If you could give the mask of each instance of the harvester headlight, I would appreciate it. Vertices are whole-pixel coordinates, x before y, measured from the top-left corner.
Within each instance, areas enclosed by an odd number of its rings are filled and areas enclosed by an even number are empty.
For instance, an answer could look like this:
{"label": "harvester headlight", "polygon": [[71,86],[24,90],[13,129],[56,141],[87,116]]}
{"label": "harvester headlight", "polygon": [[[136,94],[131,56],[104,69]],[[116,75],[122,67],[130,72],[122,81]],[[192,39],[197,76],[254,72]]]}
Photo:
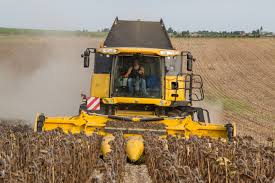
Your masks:
{"label": "harvester headlight", "polygon": [[119,51],[117,49],[111,48],[101,48],[100,51],[101,52],[105,54],[115,54]]}
{"label": "harvester headlight", "polygon": [[170,72],[176,71],[175,70],[174,66],[170,66],[169,69]]}
{"label": "harvester headlight", "polygon": [[173,56],[181,54],[178,52],[180,51],[172,50],[161,50],[160,53],[161,56]]}

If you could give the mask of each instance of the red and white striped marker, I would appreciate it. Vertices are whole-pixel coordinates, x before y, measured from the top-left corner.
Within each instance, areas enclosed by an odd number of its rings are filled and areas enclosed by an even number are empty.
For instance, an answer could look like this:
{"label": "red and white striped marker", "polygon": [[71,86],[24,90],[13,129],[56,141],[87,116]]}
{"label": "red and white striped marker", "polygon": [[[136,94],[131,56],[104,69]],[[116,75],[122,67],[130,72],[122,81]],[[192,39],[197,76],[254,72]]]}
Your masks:
{"label": "red and white striped marker", "polygon": [[100,110],[100,98],[98,97],[87,97],[87,110],[91,110],[89,111],[96,110]]}

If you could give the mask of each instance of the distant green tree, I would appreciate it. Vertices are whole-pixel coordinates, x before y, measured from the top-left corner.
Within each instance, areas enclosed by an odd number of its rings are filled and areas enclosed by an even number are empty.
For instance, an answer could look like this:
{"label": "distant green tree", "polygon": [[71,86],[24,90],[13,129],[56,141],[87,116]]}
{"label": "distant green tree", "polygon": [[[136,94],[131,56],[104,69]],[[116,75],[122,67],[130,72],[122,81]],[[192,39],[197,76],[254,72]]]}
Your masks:
{"label": "distant green tree", "polygon": [[104,28],[104,30],[103,28],[101,32],[109,32],[111,30],[108,28]]}
{"label": "distant green tree", "polygon": [[189,30],[185,31],[182,31],[181,33],[181,37],[189,37],[190,35],[190,34]]}
{"label": "distant green tree", "polygon": [[260,37],[260,30],[258,28],[257,30],[253,30],[252,33],[253,37]]}
{"label": "distant green tree", "polygon": [[176,37],[180,37],[179,36],[177,31],[173,31],[172,35]]}
{"label": "distant green tree", "polygon": [[174,31],[172,27],[169,27],[167,31],[167,33],[174,33]]}

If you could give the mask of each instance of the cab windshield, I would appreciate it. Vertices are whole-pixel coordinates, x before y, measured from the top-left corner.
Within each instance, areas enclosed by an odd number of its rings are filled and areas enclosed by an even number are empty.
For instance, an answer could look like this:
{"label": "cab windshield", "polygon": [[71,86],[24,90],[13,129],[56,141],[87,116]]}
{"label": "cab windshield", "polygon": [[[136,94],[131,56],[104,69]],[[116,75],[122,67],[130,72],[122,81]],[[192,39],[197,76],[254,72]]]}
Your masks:
{"label": "cab windshield", "polygon": [[115,60],[114,66],[112,72],[114,77],[112,79],[113,85],[112,96],[117,97],[128,97],[149,98],[161,98],[161,79],[164,68],[164,64],[162,67],[161,57],[157,56],[145,55],[139,56],[141,55],[118,55]]}

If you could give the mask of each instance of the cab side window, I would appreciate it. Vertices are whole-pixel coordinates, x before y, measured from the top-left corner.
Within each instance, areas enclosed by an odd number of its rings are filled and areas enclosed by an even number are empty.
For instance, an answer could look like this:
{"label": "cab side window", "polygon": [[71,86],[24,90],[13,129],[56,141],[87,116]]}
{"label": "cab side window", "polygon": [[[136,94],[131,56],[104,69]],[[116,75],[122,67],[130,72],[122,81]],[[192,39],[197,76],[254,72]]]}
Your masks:
{"label": "cab side window", "polygon": [[94,73],[100,74],[100,73],[102,74],[106,73],[107,74],[111,73],[112,68],[112,64],[113,56],[111,55],[107,55],[99,53],[95,53],[95,58],[94,69]]}
{"label": "cab side window", "polygon": [[174,76],[181,72],[181,61],[180,56],[175,56],[173,57],[165,57],[165,69],[166,75],[170,75]]}

